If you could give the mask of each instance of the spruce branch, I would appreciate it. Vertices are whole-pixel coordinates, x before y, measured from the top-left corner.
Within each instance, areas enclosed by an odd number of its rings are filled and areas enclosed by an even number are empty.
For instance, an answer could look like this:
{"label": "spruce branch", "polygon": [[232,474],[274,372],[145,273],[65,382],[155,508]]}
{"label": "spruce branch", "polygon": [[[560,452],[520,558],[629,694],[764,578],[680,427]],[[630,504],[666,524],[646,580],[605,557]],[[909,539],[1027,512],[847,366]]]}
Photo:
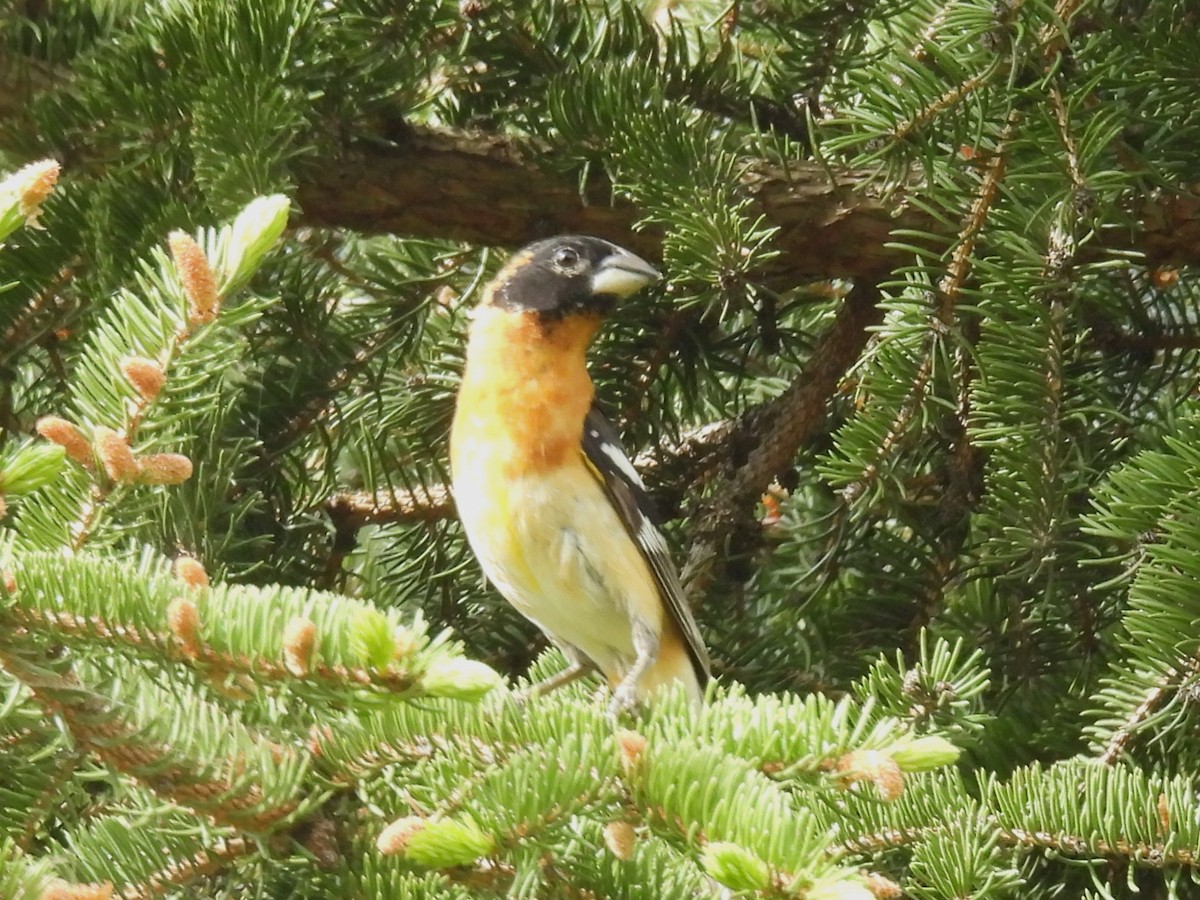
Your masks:
{"label": "spruce branch", "polygon": [[[15,631],[71,643],[113,645],[140,656],[183,663],[218,681],[228,674],[259,683],[311,684],[333,690],[369,689],[378,693],[462,697],[494,687],[498,677],[480,664],[461,659],[446,633],[430,639],[421,621],[408,628],[373,607],[335,595],[229,585],[190,588],[162,572],[162,563],[148,562],[149,576],[125,564],[96,560],[80,554],[64,564],[47,554],[26,554],[14,564],[14,601],[0,615]],[[306,648],[300,647],[288,628],[302,619],[312,624]],[[108,594],[97,597],[93,588],[99,578]]]}
{"label": "spruce branch", "polygon": [[[513,248],[549,234],[580,231],[611,239],[648,258],[660,257],[662,233],[652,228],[635,230],[639,211],[629,203],[613,198],[609,181],[594,172],[581,190],[576,179],[559,175],[541,161],[546,153],[510,137],[414,126],[396,146],[381,146],[365,140],[343,149],[339,162],[304,170],[298,184],[301,219],[311,225],[349,228],[366,234],[389,233],[441,238]],[[763,272],[765,280],[786,283],[823,278],[875,278],[909,262],[909,250],[889,243],[896,231],[950,237],[943,223],[907,202],[903,193],[880,187],[878,173],[864,168],[833,169],[805,160],[790,160],[784,168],[765,161],[751,162],[744,173],[742,189],[754,200],[749,212],[763,214],[767,223],[780,229],[774,243],[782,252]],[[1139,225],[1132,235],[1109,234],[1110,249],[1140,251],[1153,265],[1200,263],[1200,198],[1181,190],[1143,196],[1133,211]]]}
{"label": "spruce branch", "polygon": [[196,852],[191,858],[173,860],[167,865],[143,879],[140,884],[126,886],[119,895],[122,900],[151,900],[173,889],[216,874],[227,869],[239,859],[253,855],[260,851],[259,845],[253,841],[242,837],[232,837],[214,842],[212,846]]}
{"label": "spruce branch", "polygon": [[205,642],[190,641],[181,636],[179,626],[156,632],[137,625],[116,623],[95,617],[78,616],[66,611],[55,612],[15,608],[4,613],[13,625],[35,632],[43,632],[69,638],[109,642],[143,653],[161,653],[164,658],[185,661],[198,667],[207,677],[219,682],[227,675],[238,675],[262,682],[295,683],[299,680],[310,680],[330,688],[369,687],[382,691],[396,693],[410,693],[419,683],[419,676],[409,671],[379,671],[363,666],[347,666],[336,664],[314,665],[298,676],[289,666],[285,657],[275,660],[217,649]]}
{"label": "spruce branch", "polygon": [[253,760],[233,758],[220,760],[231,777],[222,777],[210,766],[202,766],[182,756],[175,746],[148,742],[143,732],[118,705],[107,702],[87,688],[71,671],[59,672],[45,665],[33,663],[11,644],[0,649],[0,664],[11,674],[21,680],[50,715],[60,717],[80,746],[95,754],[115,770],[139,780],[156,793],[207,816],[217,823],[258,831],[267,830],[297,810],[297,802],[290,800],[268,805],[262,788],[238,773],[259,768]]}
{"label": "spruce branch", "polygon": [[[167,336],[156,359],[147,363],[156,370],[149,377],[158,382],[158,387],[151,391],[146,377],[130,377],[129,371],[122,372],[135,388],[134,397],[124,405],[124,420],[117,432],[98,425],[95,431],[96,451],[109,477],[109,481],[95,480],[75,521],[68,526],[71,552],[79,552],[90,537],[95,523],[113,492],[121,485],[139,480],[143,471],[141,462],[134,457],[130,445],[136,438],[144,417],[156,398],[166,377],[165,373],[198,326],[212,321],[215,317],[218,301],[212,272],[207,259],[195,240],[179,231],[171,235],[170,242],[175,265],[191,309],[190,317],[178,320],[175,330]],[[184,481],[191,473],[189,460],[188,466]]]}
{"label": "spruce branch", "polygon": [[[1200,859],[1194,850],[1184,847],[1169,847],[1166,843],[1154,844],[1133,842],[1121,840],[1111,841],[1089,834],[1054,833],[999,826],[998,835],[1000,845],[1012,849],[1052,851],[1066,858],[1089,860],[1098,856],[1154,868],[1177,866],[1195,867]],[[863,854],[875,854],[912,846],[928,839],[933,834],[942,832],[955,823],[940,825],[886,830],[853,836],[830,849],[833,858]],[[1000,819],[992,816],[988,820],[997,825]]]}
{"label": "spruce branch", "polygon": [[404,490],[392,488],[372,492],[350,491],[335,493],[326,504],[326,510],[339,531],[357,529],[369,524],[417,521],[436,521],[454,516],[454,504],[448,486],[436,484]]}
{"label": "spruce branch", "polygon": [[66,316],[72,302],[63,290],[75,277],[83,259],[76,257],[60,269],[53,281],[31,297],[0,334],[0,365],[9,366],[18,354],[30,343],[37,340],[60,323]]}
{"label": "spruce branch", "polygon": [[1111,841],[1092,835],[1030,831],[1018,828],[1000,830],[1000,842],[1007,846],[1035,850],[1048,850],[1067,858],[1093,859],[1098,856],[1111,860],[1120,860],[1133,865],[1160,869],[1174,866],[1195,867],[1200,861],[1200,855],[1190,848],[1169,846],[1165,843],[1155,844],[1119,840]]}
{"label": "spruce branch", "polygon": [[1131,741],[1148,720],[1156,714],[1164,703],[1187,681],[1200,676],[1200,651],[1179,665],[1168,668],[1155,682],[1154,686],[1147,690],[1142,700],[1112,732],[1098,758],[1099,762],[1107,766],[1115,765],[1125,753]]}

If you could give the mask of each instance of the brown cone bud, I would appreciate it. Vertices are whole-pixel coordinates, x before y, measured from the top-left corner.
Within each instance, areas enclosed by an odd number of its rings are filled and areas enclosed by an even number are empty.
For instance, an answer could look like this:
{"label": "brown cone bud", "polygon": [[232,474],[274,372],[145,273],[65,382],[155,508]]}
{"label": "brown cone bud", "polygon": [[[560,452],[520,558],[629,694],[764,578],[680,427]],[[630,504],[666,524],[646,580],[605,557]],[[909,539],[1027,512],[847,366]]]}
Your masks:
{"label": "brown cone bud", "polygon": [[632,825],[627,822],[615,821],[607,824],[604,830],[604,837],[605,843],[611,853],[618,859],[622,861],[628,861],[632,857],[636,840],[636,834]]}
{"label": "brown cone bud", "polygon": [[45,416],[38,420],[35,427],[38,434],[48,440],[63,447],[70,458],[81,465],[91,469],[93,462],[93,454],[92,447],[82,433],[73,423],[56,416]]}
{"label": "brown cone bud", "polygon": [[140,481],[145,484],[156,485],[178,485],[189,479],[193,473],[193,465],[189,457],[181,454],[166,453],[145,455],[137,459],[141,469]]}
{"label": "brown cone bud", "polygon": [[8,510],[6,502],[3,496],[0,494],[0,521],[7,515]]}
{"label": "brown cone bud", "polygon": [[338,842],[338,835],[337,828],[333,821],[322,816],[315,821],[304,841],[303,845],[315,858],[319,867],[325,870],[331,870],[336,868],[343,858]]}
{"label": "brown cone bud", "polygon": [[194,659],[200,654],[202,646],[199,635],[200,624],[199,619],[199,611],[195,603],[190,598],[175,598],[169,605],[167,611],[168,627],[186,656]]}
{"label": "brown cone bud", "polygon": [[26,166],[15,174],[14,178],[18,179],[19,211],[26,218],[28,226],[35,226],[42,202],[49,196],[57,181],[60,171],[59,162],[52,160],[43,160]]}
{"label": "brown cone bud", "polygon": [[165,382],[166,377],[162,366],[154,360],[148,358],[136,356],[128,356],[121,360],[120,367],[123,374],[142,398],[148,401],[154,400],[160,392]]}
{"label": "brown cone bud", "polygon": [[286,626],[283,633],[283,647],[285,664],[289,672],[298,677],[304,677],[310,674],[313,650],[317,635],[316,625],[309,619],[302,617],[295,617]]}
{"label": "brown cone bud", "polygon": [[8,594],[12,594],[16,592],[17,588],[17,583],[14,575],[8,571],[4,571],[0,573],[0,583],[2,583],[4,591]]}
{"label": "brown cone bud", "polygon": [[616,737],[622,765],[628,771],[637,765],[648,744],[647,738],[640,733],[630,730],[622,730],[617,732]]}
{"label": "brown cone bud", "polygon": [[99,425],[94,431],[95,449],[105,471],[112,480],[121,483],[132,483],[139,480],[141,469],[126,438],[120,433]]}
{"label": "brown cone bud", "polygon": [[204,324],[214,321],[219,310],[220,300],[213,272],[203,251],[191,236],[181,231],[176,231],[169,234],[168,242],[178,275],[189,303],[189,321],[193,324]]}
{"label": "brown cone bud", "polygon": [[903,889],[895,882],[878,873],[865,873],[866,888],[879,900],[894,900],[903,896]]}
{"label": "brown cone bud", "polygon": [[884,801],[893,801],[901,795],[904,785],[904,776],[899,764],[886,753],[874,750],[856,750],[848,753],[838,760],[837,769],[847,786],[862,781],[871,781]]}
{"label": "brown cone bud", "polygon": [[56,878],[50,885],[43,889],[40,900],[110,900],[114,896],[112,883],[107,882],[100,884],[75,884]]}
{"label": "brown cone bud", "polygon": [[197,588],[208,587],[210,582],[208,575],[201,563],[193,557],[181,556],[176,559],[173,566],[175,576],[190,587]]}

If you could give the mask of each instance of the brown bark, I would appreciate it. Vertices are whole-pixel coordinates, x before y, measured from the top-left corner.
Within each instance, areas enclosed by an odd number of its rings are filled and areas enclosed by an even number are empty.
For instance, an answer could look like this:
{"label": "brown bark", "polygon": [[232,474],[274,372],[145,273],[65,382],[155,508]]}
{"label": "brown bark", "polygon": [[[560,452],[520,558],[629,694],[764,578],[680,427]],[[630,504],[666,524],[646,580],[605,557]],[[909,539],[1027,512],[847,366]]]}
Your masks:
{"label": "brown bark", "polygon": [[[512,248],[542,236],[571,232],[588,233],[616,241],[652,259],[661,255],[661,233],[652,229],[633,232],[639,211],[629,203],[613,197],[610,183],[598,175],[581,188],[573,175],[562,175],[540,165],[535,149],[499,136],[414,128],[390,146],[357,146],[335,162],[309,167],[300,173],[298,197],[305,223],[373,232],[437,237]],[[936,230],[933,218],[881,194],[865,172],[843,170],[834,183],[823,167],[808,161],[795,161],[784,170],[762,164],[750,168],[741,185],[755,203],[751,209],[779,228],[776,244],[784,251],[764,278],[877,277],[910,258],[910,253],[885,246],[893,228]]]}
{"label": "brown bark", "polygon": [[[567,232],[589,233],[616,241],[652,259],[661,256],[661,233],[652,228],[633,232],[639,213],[633,205],[613,196],[610,183],[598,174],[581,187],[574,173],[566,175],[540,163],[547,156],[536,148],[502,136],[420,128],[412,129],[392,144],[357,144],[336,160],[325,160],[298,173],[299,201],[305,223],[376,233],[408,234],[514,248],[540,237]],[[793,284],[808,279],[839,277],[876,281],[899,265],[911,262],[911,251],[889,245],[896,230],[924,232],[953,239],[956,228],[908,203],[903,191],[886,192],[870,170],[829,170],[810,160],[796,160],[784,168],[757,161],[742,178],[742,188],[752,200],[751,210],[779,229],[774,245],[782,252],[761,277]],[[1147,197],[1136,212],[1137,227],[1107,229],[1101,247],[1144,252],[1150,265],[1200,264],[1200,197],[1182,194]]]}

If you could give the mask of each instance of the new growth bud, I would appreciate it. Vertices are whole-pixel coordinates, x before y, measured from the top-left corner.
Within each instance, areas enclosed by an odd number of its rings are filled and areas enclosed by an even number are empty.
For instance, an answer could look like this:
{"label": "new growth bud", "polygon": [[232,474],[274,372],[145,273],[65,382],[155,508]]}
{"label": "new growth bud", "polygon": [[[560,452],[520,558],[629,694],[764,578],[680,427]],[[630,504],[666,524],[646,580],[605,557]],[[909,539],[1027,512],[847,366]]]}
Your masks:
{"label": "new growth bud", "polygon": [[91,468],[93,464],[93,454],[92,447],[82,433],[73,423],[56,416],[44,416],[37,421],[35,429],[40,436],[64,448],[68,457],[87,468]]}
{"label": "new growth bud", "polygon": [[286,226],[289,210],[289,201],[284,195],[270,195],[257,198],[247,205],[233,222],[220,264],[222,275],[222,291],[226,293],[236,289],[248,280],[258,267],[263,257],[279,238]]}
{"label": "new growth bud", "polygon": [[706,872],[719,883],[734,891],[761,891],[769,887],[771,882],[770,870],[767,864],[754,854],[734,843],[714,842],[708,844],[703,850],[701,862]]}
{"label": "new growth bud", "polygon": [[121,483],[134,483],[140,478],[141,469],[125,436],[109,428],[99,426],[94,429],[95,451],[107,475],[114,481]]}
{"label": "new growth bud", "polygon": [[478,700],[501,684],[501,678],[496,672],[484,663],[467,659],[453,658],[434,661],[421,677],[421,688],[430,696],[472,701]]}
{"label": "new growth bud", "polygon": [[0,493],[18,495],[32,492],[51,482],[61,473],[66,455],[65,449],[61,446],[36,442],[25,445],[0,467]]}
{"label": "new growth bud", "polygon": [[397,855],[403,853],[407,846],[410,838],[424,828],[426,820],[420,817],[410,816],[393,821],[380,834],[376,841],[376,846],[380,853],[387,855]]}
{"label": "new growth bud", "polygon": [[215,319],[220,307],[220,298],[212,270],[204,252],[191,236],[181,231],[173,231],[168,238],[168,243],[177,272],[189,305],[189,322],[193,324],[207,324]]}
{"label": "new growth bud", "polygon": [[943,767],[955,763],[960,755],[960,749],[942,737],[932,735],[915,739],[897,746],[890,750],[891,757],[904,772],[921,772]]}
{"label": "new growth bud", "polygon": [[193,465],[189,457],[181,454],[166,453],[145,455],[137,459],[141,469],[140,481],[145,484],[154,485],[178,485],[189,479],[193,473]]}
{"label": "new growth bud", "polygon": [[17,188],[21,212],[32,225],[40,212],[42,203],[47,199],[57,182],[60,171],[60,164],[54,160],[45,160],[28,165],[18,171],[14,177],[17,181]]}
{"label": "new growth bud", "polygon": [[403,850],[405,858],[418,865],[433,869],[439,869],[471,864],[494,849],[494,840],[482,831],[469,819],[435,819],[425,821],[424,826],[408,834]]}
{"label": "new growth bud", "polygon": [[173,569],[176,577],[190,587],[195,588],[204,588],[209,586],[209,577],[202,564],[193,557],[181,556],[174,561]]}
{"label": "new growth bud", "polygon": [[60,170],[59,164],[53,160],[43,160],[26,166],[0,182],[0,240],[4,239],[24,222],[30,227],[36,227],[42,203],[49,195],[57,181]]}
{"label": "new growth bud", "polygon": [[129,356],[122,359],[120,365],[122,373],[144,400],[151,401],[157,397],[165,383],[165,372],[158,362],[148,358],[136,356]]}
{"label": "new growth bud", "polygon": [[856,876],[852,876],[820,881],[811,887],[804,895],[807,900],[876,900],[875,896],[869,888]]}
{"label": "new growth bud", "polygon": [[311,670],[313,650],[317,636],[316,624],[304,617],[295,617],[286,626],[283,633],[283,650],[286,668],[294,675],[301,677],[307,676]]}

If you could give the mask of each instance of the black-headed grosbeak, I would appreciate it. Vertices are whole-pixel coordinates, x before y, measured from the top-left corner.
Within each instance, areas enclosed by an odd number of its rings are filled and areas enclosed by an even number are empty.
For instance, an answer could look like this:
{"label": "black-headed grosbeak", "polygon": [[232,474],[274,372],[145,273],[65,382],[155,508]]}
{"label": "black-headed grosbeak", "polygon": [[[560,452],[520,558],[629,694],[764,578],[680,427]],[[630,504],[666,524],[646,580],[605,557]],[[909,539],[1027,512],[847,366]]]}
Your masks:
{"label": "black-headed grosbeak", "polygon": [[451,461],[455,502],[472,548],[485,573],[502,595],[564,651],[572,665],[534,690],[545,691],[597,669],[613,687],[612,711],[625,709],[670,682],[682,681],[698,701],[709,675],[709,658],[684,596],[665,541],[650,520],[646,487],[621,447],[614,430],[593,407],[594,387],[586,368],[585,353],[604,320],[620,300],[660,277],[654,268],[635,255],[607,241],[588,236],[562,236],[535,243],[516,253],[487,287],[473,318],[451,436]]}

